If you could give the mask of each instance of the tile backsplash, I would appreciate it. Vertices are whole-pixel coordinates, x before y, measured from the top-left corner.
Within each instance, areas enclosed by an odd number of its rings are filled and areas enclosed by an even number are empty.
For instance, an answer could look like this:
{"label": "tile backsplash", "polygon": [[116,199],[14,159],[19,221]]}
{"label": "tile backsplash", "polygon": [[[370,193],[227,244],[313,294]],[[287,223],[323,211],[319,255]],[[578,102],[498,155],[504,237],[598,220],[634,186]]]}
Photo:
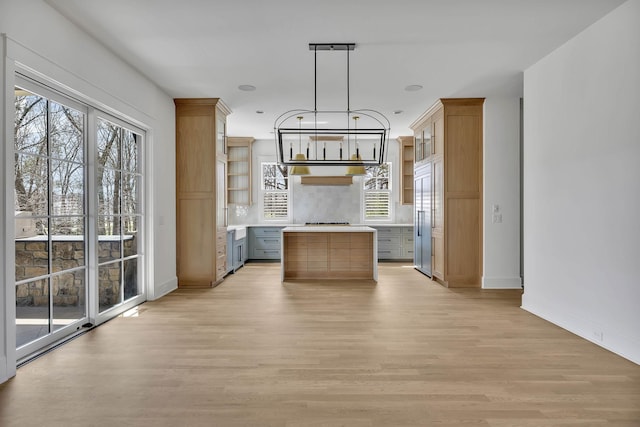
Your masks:
{"label": "tile backsplash", "polygon": [[[307,222],[339,222],[344,221],[354,224],[362,223],[362,176],[353,176],[353,184],[344,186],[340,185],[333,186],[323,185],[302,185],[300,176],[291,176],[291,219],[285,223],[301,224]],[[252,171],[253,179],[253,202],[252,206],[229,205],[229,225],[235,225],[264,223],[260,211],[260,186],[261,162],[274,162],[273,141],[259,140],[253,143]],[[413,205],[401,205],[398,201],[398,194],[393,194],[393,223],[413,223]],[[344,167],[311,167],[312,175],[332,175],[337,176],[344,173]],[[397,165],[398,149],[396,140],[389,140],[390,145],[387,160]],[[399,168],[392,168],[394,182],[398,182],[399,176]],[[394,184],[394,189],[400,187]]]}
{"label": "tile backsplash", "polygon": [[[292,187],[291,198],[292,217],[289,223],[300,224],[307,222],[340,222],[345,221],[351,224],[358,224],[363,222],[361,216],[362,190],[361,177],[355,177],[352,185],[345,186],[301,185],[299,177],[293,177],[291,183]],[[229,220],[230,225],[241,224],[255,224],[262,223],[259,213],[259,203],[255,202],[251,207],[230,205]],[[394,217],[392,223],[413,223],[413,206],[404,206],[394,201]]]}
{"label": "tile backsplash", "polygon": [[340,222],[344,221],[352,223],[360,223],[361,188],[360,177],[355,177],[353,185],[342,186],[302,185],[299,178],[294,178],[292,190],[293,223],[315,222]]}

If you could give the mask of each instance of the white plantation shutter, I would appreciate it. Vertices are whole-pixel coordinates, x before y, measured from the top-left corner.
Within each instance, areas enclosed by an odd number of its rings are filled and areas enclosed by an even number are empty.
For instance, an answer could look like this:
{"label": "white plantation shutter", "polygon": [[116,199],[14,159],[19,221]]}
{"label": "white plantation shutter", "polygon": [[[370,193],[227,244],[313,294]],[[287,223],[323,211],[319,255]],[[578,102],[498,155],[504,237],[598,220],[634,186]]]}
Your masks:
{"label": "white plantation shutter", "polygon": [[289,205],[289,181],[287,169],[280,167],[274,162],[262,162],[261,167],[261,177],[262,183],[261,187],[262,195],[262,216],[264,220],[287,220],[289,217],[288,203]]}
{"label": "white plantation shutter", "polygon": [[390,219],[391,215],[391,164],[388,162],[378,166],[366,166],[366,175],[363,180],[364,186],[364,220],[377,220]]}
{"label": "white plantation shutter", "polygon": [[263,195],[263,213],[265,219],[288,219],[288,193],[279,191],[277,192],[267,192],[265,191]]}
{"label": "white plantation shutter", "polygon": [[390,195],[388,191],[367,191],[365,194],[365,219],[385,219],[389,217],[390,213]]}

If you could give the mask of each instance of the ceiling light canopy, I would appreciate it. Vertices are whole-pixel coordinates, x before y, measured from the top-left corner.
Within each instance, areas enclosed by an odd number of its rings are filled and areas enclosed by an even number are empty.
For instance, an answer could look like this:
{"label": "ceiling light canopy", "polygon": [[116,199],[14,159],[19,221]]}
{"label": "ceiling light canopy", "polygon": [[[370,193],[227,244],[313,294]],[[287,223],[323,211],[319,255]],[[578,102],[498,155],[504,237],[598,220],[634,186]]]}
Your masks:
{"label": "ceiling light canopy", "polygon": [[[309,43],[309,49],[314,52],[314,109],[295,109],[285,112],[276,119],[274,126],[278,163],[287,166],[352,166],[379,165],[384,162],[390,129],[389,120],[380,112],[370,109],[360,109],[352,110],[350,104],[350,73],[349,66],[350,52],[355,49],[355,43]],[[346,52],[346,71],[347,77],[346,110],[317,110],[317,59],[319,51],[339,51]],[[297,152],[301,153],[302,147],[306,147],[306,156],[294,156],[293,146],[298,146]]]}

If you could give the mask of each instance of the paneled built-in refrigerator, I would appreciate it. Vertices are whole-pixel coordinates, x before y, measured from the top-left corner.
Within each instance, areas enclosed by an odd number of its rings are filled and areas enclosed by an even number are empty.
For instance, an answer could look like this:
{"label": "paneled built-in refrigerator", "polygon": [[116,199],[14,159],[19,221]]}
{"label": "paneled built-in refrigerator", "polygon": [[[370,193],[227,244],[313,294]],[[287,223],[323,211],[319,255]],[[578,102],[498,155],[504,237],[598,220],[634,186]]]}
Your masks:
{"label": "paneled built-in refrigerator", "polygon": [[414,174],[414,242],[415,246],[414,251],[414,264],[416,269],[430,277],[432,276],[431,253],[431,204],[432,202],[431,163],[427,163],[415,169]]}

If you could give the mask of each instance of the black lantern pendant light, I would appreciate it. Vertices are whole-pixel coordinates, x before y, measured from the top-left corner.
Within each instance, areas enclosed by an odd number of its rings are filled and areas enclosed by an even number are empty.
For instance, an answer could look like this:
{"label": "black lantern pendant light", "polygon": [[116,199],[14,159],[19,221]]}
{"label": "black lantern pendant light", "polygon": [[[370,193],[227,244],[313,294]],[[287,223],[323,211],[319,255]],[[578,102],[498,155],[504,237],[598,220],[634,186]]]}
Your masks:
{"label": "black lantern pendant light", "polygon": [[[278,164],[304,167],[303,172],[308,175],[308,166],[353,166],[359,169],[348,170],[348,174],[363,174],[364,166],[380,165],[384,162],[390,129],[389,120],[380,112],[370,109],[351,110],[350,101],[350,51],[355,50],[355,43],[309,43],[309,49],[314,52],[314,110],[298,109],[288,111],[279,116],[274,123]],[[346,69],[347,77],[346,110],[317,110],[317,57],[319,51],[345,51],[347,59]],[[314,120],[304,127],[300,118],[304,115],[312,115]],[[302,138],[307,142],[307,148],[312,143],[314,150],[307,149],[306,157],[302,151]],[[297,141],[299,148],[297,156],[293,156],[293,145]],[[294,127],[292,121],[298,117],[298,126]],[[296,168],[290,174],[300,174]],[[351,127],[351,120],[355,121],[355,126]],[[285,147],[289,148],[288,154]]]}

